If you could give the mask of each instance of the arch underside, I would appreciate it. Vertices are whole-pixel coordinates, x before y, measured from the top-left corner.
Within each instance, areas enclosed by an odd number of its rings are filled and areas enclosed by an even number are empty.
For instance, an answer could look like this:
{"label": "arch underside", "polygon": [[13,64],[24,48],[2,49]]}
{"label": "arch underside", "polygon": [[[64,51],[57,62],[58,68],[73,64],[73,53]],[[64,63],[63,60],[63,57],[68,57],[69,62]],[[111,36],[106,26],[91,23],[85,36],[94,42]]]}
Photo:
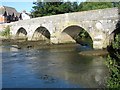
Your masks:
{"label": "arch underside", "polygon": [[32,37],[32,40],[37,41],[50,41],[50,32],[44,27],[38,27],[35,31]]}
{"label": "arch underside", "polygon": [[27,37],[27,31],[23,28],[19,28],[16,34],[16,37],[19,38],[26,39]]}
{"label": "arch underside", "polygon": [[84,42],[82,40],[82,36],[81,36],[83,32],[86,33],[87,33],[87,35],[90,39],[92,42],[92,38],[91,37],[87,31],[81,27],[76,25],[72,25],[74,26],[69,26],[63,30],[60,36],[60,43],[78,43],[82,45],[86,43],[88,41]]}

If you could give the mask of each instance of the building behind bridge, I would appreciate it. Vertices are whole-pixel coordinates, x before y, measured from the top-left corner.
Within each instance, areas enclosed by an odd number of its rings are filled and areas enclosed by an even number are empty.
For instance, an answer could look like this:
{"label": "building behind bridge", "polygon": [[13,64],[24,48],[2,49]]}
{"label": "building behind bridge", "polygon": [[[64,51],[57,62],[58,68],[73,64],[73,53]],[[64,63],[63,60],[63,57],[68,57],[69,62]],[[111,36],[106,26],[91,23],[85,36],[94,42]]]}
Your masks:
{"label": "building behind bridge", "polygon": [[20,20],[30,19],[30,17],[25,11],[21,13],[17,12],[17,10],[15,8],[6,6],[0,6],[0,24],[14,22]]}

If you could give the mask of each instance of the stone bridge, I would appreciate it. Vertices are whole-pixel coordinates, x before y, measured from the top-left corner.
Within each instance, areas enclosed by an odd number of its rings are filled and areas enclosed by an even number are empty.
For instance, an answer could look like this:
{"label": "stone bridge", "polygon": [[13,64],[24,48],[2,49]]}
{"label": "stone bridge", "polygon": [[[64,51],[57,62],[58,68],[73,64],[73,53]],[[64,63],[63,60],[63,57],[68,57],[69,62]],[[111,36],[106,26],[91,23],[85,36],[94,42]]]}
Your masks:
{"label": "stone bridge", "polygon": [[83,28],[86,32],[87,31],[93,42],[93,48],[98,49],[106,48],[107,46],[108,45],[109,45],[112,34],[117,28],[116,26],[119,20],[119,12],[118,8],[106,8],[108,9],[103,9],[87,11],[80,12],[68,13],[56,15],[41,17],[18,21],[11,24],[11,34],[13,37],[20,36],[18,37],[23,37],[24,36],[28,38],[28,40],[50,40],[51,43],[56,43],[54,44],[70,42],[75,42],[74,36],[78,34]]}

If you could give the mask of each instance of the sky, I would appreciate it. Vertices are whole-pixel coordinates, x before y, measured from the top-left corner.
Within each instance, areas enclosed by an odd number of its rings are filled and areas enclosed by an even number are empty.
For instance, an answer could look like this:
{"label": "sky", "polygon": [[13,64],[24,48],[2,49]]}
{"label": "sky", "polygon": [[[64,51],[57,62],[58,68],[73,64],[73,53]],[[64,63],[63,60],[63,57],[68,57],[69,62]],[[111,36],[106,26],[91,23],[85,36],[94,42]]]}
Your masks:
{"label": "sky", "polygon": [[[7,6],[15,8],[18,12],[23,12],[21,11],[26,10],[28,12],[30,12],[32,8],[33,5],[34,7],[33,2],[33,0],[0,0],[0,5],[5,6]],[[36,0],[34,0],[34,1],[35,1]]]}
{"label": "sky", "polygon": [[[7,6],[15,8],[18,12],[23,12],[21,11],[26,10],[28,13],[31,12],[33,6],[34,6],[33,2],[37,1],[35,0],[0,0],[0,6],[3,5],[3,6]],[[69,0],[72,1],[81,1],[79,0]]]}

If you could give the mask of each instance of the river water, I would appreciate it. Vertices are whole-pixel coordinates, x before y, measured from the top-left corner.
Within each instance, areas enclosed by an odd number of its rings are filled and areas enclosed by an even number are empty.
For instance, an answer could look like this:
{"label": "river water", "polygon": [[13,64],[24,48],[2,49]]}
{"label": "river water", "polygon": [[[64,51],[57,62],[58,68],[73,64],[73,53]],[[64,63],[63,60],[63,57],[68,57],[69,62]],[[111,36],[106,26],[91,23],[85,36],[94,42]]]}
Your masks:
{"label": "river water", "polygon": [[104,87],[105,83],[104,83],[106,78],[108,74],[108,70],[105,65],[104,63],[106,58],[101,56],[82,56],[78,54],[80,48],[75,46],[67,47],[63,46],[55,48],[37,49],[39,48],[23,48],[19,49],[11,46],[12,45],[3,45],[1,46],[0,54],[2,54],[2,82],[3,88],[99,88]]}

